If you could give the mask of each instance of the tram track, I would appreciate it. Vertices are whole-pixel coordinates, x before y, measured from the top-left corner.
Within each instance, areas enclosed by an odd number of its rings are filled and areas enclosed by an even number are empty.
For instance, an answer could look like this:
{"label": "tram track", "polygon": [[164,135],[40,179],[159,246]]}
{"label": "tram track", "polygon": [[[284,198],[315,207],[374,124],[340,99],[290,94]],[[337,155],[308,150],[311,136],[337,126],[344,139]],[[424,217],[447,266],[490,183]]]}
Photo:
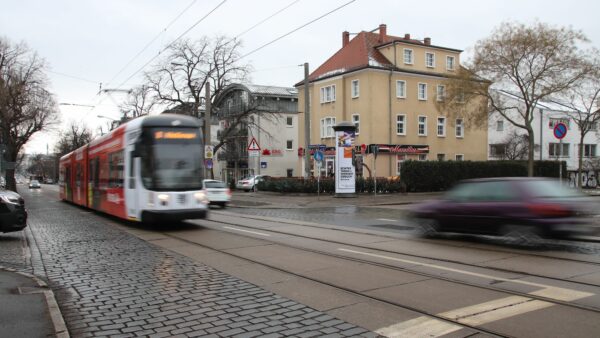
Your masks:
{"label": "tram track", "polygon": [[[528,293],[500,288],[489,285],[483,285],[439,275],[383,263],[367,259],[352,257],[342,254],[329,252],[290,244],[268,238],[261,237],[260,239],[269,243],[305,252],[378,267],[417,275],[433,279],[476,288],[534,300],[600,314],[600,308],[592,306],[583,305]],[[160,231],[163,235],[183,242],[219,252],[242,260],[270,268],[285,273],[341,290],[356,295],[411,311],[429,317],[495,336],[507,337],[506,333],[486,329],[472,325],[467,325],[463,322],[446,317],[384,298],[375,296],[304,274],[300,273],[258,260],[246,257],[240,254],[233,253],[226,249],[222,249],[202,243],[197,242],[167,231]],[[206,229],[218,230],[233,233],[224,229],[227,226],[232,226],[291,236],[315,240],[323,242],[341,245],[347,248],[358,248],[400,255],[406,254],[336,241],[333,241],[305,236],[269,229],[246,226],[238,223],[212,220],[207,220],[202,222],[214,223]],[[257,240],[256,236],[246,233],[235,232],[234,235]],[[596,287],[598,285],[583,283],[579,283],[567,280],[555,278],[555,280]],[[496,269],[474,265],[470,266],[505,272],[515,273],[515,271]],[[528,276],[535,276],[527,273],[519,273]],[[425,258],[431,260],[437,260],[434,258]],[[548,277],[538,276],[544,278]]]}

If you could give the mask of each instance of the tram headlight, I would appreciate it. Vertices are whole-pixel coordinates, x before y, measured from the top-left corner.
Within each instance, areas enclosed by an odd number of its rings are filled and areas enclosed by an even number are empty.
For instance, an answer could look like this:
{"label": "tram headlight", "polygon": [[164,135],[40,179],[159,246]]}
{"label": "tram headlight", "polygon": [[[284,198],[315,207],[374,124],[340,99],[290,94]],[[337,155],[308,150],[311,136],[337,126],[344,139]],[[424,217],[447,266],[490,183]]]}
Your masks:
{"label": "tram headlight", "polygon": [[157,197],[160,202],[163,206],[168,204],[169,199],[169,195],[167,194],[158,194]]}
{"label": "tram headlight", "polygon": [[194,196],[198,204],[199,203],[208,204],[209,202],[209,201],[205,192],[203,191],[198,192],[194,193]]}

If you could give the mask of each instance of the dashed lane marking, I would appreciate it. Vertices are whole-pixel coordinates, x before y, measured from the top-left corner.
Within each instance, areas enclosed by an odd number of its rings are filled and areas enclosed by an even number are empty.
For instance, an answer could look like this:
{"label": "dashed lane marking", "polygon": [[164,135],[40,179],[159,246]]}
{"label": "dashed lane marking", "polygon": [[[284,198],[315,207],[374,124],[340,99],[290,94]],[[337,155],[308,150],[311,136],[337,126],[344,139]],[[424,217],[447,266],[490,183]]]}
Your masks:
{"label": "dashed lane marking", "polygon": [[269,234],[258,232],[241,229],[227,226],[225,226],[222,228],[238,231],[243,232],[250,233],[262,236],[270,237],[271,235]]}
{"label": "dashed lane marking", "polygon": [[391,219],[381,218],[376,219],[380,221],[393,222],[398,222],[398,220]]}

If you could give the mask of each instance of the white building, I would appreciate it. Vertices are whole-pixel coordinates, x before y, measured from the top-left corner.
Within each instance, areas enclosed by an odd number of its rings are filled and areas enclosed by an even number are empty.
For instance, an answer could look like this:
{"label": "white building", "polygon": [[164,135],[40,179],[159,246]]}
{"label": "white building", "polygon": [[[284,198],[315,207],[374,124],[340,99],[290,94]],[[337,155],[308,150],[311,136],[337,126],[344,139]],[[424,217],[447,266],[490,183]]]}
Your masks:
{"label": "white building", "polygon": [[[575,173],[578,167],[578,158],[580,138],[580,130],[573,118],[574,114],[569,112],[565,107],[555,103],[540,103],[535,107],[532,125],[534,130],[535,160],[560,160],[565,161],[569,172],[568,176],[570,183],[575,182]],[[527,153],[519,157],[519,144],[523,145],[526,140],[523,136],[527,134],[526,130],[515,126],[499,113],[490,113],[488,128],[488,160],[515,159],[527,159]],[[598,145],[600,138],[597,124],[586,136],[583,143],[584,151],[584,163],[592,163],[599,158]],[[554,136],[554,126],[560,122],[565,123],[568,129],[565,137],[561,141]],[[585,173],[584,184],[595,187],[598,167]],[[516,112],[510,116],[517,121],[522,121],[522,117]],[[505,94],[507,98],[512,99],[516,103],[520,102],[519,98]]]}
{"label": "white building", "polygon": [[[230,138],[227,144],[217,153],[219,172],[215,171],[215,175],[226,181],[237,180],[248,175],[257,174],[278,177],[289,177],[302,175],[295,171],[298,155],[298,117],[297,90],[293,88],[269,86],[234,84],[224,89],[215,99],[213,105],[213,113],[219,120],[220,130],[217,135],[221,137],[222,131],[235,121],[235,116],[247,111],[251,111],[235,129],[235,133],[231,133],[225,137]],[[254,138],[260,150],[252,152],[247,149]]]}

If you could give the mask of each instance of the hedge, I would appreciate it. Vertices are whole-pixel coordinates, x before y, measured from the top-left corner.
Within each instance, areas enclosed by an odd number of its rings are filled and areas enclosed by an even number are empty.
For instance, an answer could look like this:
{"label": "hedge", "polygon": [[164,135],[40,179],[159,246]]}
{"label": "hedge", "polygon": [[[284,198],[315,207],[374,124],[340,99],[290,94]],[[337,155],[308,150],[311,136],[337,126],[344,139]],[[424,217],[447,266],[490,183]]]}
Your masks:
{"label": "hedge", "polygon": [[[408,192],[418,192],[441,191],[446,190],[460,180],[473,178],[496,177],[522,177],[527,176],[527,161],[409,161],[403,162],[401,170],[400,177]],[[534,176],[543,177],[559,177],[559,162],[553,161],[534,161]],[[563,171],[563,178],[566,174],[566,162],[562,161]]]}
{"label": "hedge", "polygon": [[[316,178],[311,178],[307,179],[301,178],[269,178],[269,179],[258,183],[257,188],[262,191],[269,191],[285,193],[317,193],[317,189],[318,183]],[[378,193],[393,193],[405,191],[403,184],[397,179],[391,179],[380,177],[376,181]],[[373,193],[375,188],[375,182],[374,178],[366,178],[358,177],[356,180],[356,193]],[[327,193],[331,194],[335,193],[335,182],[334,178],[321,178],[319,183],[320,193]]]}

